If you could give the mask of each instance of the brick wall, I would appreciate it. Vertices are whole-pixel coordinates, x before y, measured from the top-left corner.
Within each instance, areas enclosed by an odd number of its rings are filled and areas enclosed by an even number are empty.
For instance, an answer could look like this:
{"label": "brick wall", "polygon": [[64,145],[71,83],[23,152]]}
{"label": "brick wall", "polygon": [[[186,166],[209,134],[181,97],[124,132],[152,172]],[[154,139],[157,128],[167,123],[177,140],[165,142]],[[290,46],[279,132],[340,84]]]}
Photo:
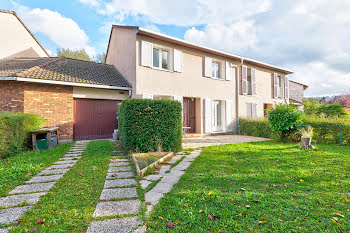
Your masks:
{"label": "brick wall", "polygon": [[1,81],[0,84],[0,111],[21,112],[23,111],[24,107],[24,86],[21,84],[17,82],[11,81]]}
{"label": "brick wall", "polygon": [[45,119],[44,127],[55,126],[60,126],[60,139],[73,139],[73,87],[57,85],[53,85],[30,83],[11,81],[0,81],[0,110],[3,111],[20,112],[37,114]]}
{"label": "brick wall", "polygon": [[26,83],[24,86],[24,113],[33,113],[43,117],[46,121],[44,126],[60,126],[60,139],[73,139],[73,87],[68,86]]}

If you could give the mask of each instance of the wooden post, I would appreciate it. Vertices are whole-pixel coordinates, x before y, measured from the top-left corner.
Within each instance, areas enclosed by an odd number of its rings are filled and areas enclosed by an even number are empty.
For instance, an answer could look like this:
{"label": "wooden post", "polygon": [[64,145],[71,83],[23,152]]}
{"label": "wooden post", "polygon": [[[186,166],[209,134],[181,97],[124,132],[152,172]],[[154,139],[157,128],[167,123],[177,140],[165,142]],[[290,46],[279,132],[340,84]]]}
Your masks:
{"label": "wooden post", "polygon": [[47,133],[48,147],[48,149],[51,149],[51,131]]}
{"label": "wooden post", "polygon": [[36,150],[37,148],[36,138],[36,134],[34,133],[32,133],[32,144],[33,150]]}
{"label": "wooden post", "polygon": [[57,146],[59,143],[59,132],[57,128],[56,132],[57,138]]}

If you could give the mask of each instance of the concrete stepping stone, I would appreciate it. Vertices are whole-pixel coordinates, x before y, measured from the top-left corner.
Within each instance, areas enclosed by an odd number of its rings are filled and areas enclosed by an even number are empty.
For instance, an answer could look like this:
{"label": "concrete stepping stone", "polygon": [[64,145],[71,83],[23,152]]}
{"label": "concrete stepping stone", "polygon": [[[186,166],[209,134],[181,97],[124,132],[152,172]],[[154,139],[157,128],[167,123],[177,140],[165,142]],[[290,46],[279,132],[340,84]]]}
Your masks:
{"label": "concrete stepping stone", "polygon": [[127,171],[131,171],[132,169],[132,167],[130,166],[127,166],[123,167],[110,167],[108,170],[108,172],[112,172]]}
{"label": "concrete stepping stone", "polygon": [[191,162],[187,162],[183,161],[181,162],[171,170],[180,170],[182,171],[187,169],[191,164]]}
{"label": "concrete stepping stone", "polygon": [[152,174],[154,175],[149,175],[145,177],[144,178],[151,181],[154,181],[159,179],[162,178],[162,175],[158,174]]}
{"label": "concrete stepping stone", "polygon": [[66,156],[64,157],[73,157],[80,156],[83,154],[81,153],[68,153],[64,155]]}
{"label": "concrete stepping stone", "polygon": [[10,194],[27,193],[41,192],[50,190],[51,188],[56,182],[52,182],[48,183],[38,183],[22,185],[18,186],[8,193]]}
{"label": "concrete stepping stone", "polygon": [[69,159],[69,160],[56,161],[54,164],[56,165],[65,164],[74,164],[78,161],[76,160]]}
{"label": "concrete stepping stone", "polygon": [[159,171],[159,174],[163,175],[167,174],[165,173],[170,170],[171,166],[172,165],[162,165]]}
{"label": "concrete stepping stone", "polygon": [[45,169],[64,169],[73,167],[75,164],[59,164],[57,165],[52,165]]}
{"label": "concrete stepping stone", "polygon": [[175,169],[171,169],[169,174],[172,176],[176,176],[180,177],[186,172],[181,170]]}
{"label": "concrete stepping stone", "polygon": [[152,204],[152,205],[156,205],[164,195],[161,193],[153,192],[152,190],[148,192],[145,195],[145,202],[148,202]]}
{"label": "concrete stepping stone", "polygon": [[173,184],[173,185],[175,184],[180,180],[181,176],[178,176],[167,174],[162,178],[162,182],[167,183]]}
{"label": "concrete stepping stone", "polygon": [[135,177],[135,173],[130,171],[131,172],[119,172],[111,173],[107,173],[106,179],[112,179],[127,178]]}
{"label": "concrete stepping stone", "polygon": [[169,193],[172,189],[174,184],[170,183],[166,183],[161,180],[152,190],[152,192],[161,193]]}
{"label": "concrete stepping stone", "polygon": [[76,161],[81,158],[83,157],[80,156],[77,156],[73,157],[64,157],[58,160],[59,161]]}
{"label": "concrete stepping stone", "polygon": [[116,188],[112,189],[106,189],[102,190],[101,197],[100,195],[100,200],[110,200],[116,198],[129,198],[138,197],[137,190],[136,188]]}
{"label": "concrete stepping stone", "polygon": [[175,156],[169,161],[167,163],[171,164],[175,164],[176,162],[182,158],[182,154],[181,156],[177,155]]}
{"label": "concrete stepping stone", "polygon": [[9,230],[13,227],[9,227],[7,228],[0,228],[0,233],[5,233],[9,232]]}
{"label": "concrete stepping stone", "polygon": [[121,162],[129,162],[129,160],[124,158],[122,159],[111,159],[110,161],[114,163]]}
{"label": "concrete stepping stone", "polygon": [[127,214],[133,214],[138,213],[140,209],[141,203],[139,200],[122,200],[120,201],[115,201],[101,202],[97,204],[93,217],[98,217],[109,216]]}
{"label": "concrete stepping stone", "polygon": [[68,169],[53,169],[49,170],[44,170],[37,174],[40,176],[47,175],[52,175],[63,174],[67,172],[68,171],[70,170]]}
{"label": "concrete stepping stone", "polygon": [[151,181],[145,180],[141,180],[140,183],[142,188],[145,189],[153,182]]}
{"label": "concrete stepping stone", "polygon": [[128,162],[113,162],[108,165],[111,167],[127,166],[131,164]]}
{"label": "concrete stepping stone", "polygon": [[145,233],[147,229],[148,228],[144,225],[143,225],[139,227],[134,231],[132,232],[134,233]]}
{"label": "concrete stepping stone", "polygon": [[104,188],[108,188],[123,187],[132,185],[136,185],[136,180],[134,179],[116,179],[112,180],[106,180],[104,184]]}
{"label": "concrete stepping stone", "polygon": [[31,208],[31,206],[26,206],[24,207],[20,207],[4,209],[0,210],[0,224],[6,224],[13,223],[22,216],[25,212]]}
{"label": "concrete stepping stone", "polygon": [[29,180],[24,183],[40,183],[45,182],[56,181],[63,177],[63,174],[59,174],[61,175],[57,175],[41,176],[35,176],[33,177]]}
{"label": "concrete stepping stone", "polygon": [[25,202],[27,202],[30,204],[35,204],[39,201],[40,197],[47,193],[45,192],[39,192],[41,193],[22,194],[6,196],[7,197],[0,198],[0,206],[3,207],[11,207],[20,205]]}
{"label": "concrete stepping stone", "polygon": [[125,233],[130,232],[135,228],[141,224],[141,222],[138,217],[126,217],[126,218],[106,219],[108,220],[99,221],[95,221],[91,223],[87,231],[87,233]]}

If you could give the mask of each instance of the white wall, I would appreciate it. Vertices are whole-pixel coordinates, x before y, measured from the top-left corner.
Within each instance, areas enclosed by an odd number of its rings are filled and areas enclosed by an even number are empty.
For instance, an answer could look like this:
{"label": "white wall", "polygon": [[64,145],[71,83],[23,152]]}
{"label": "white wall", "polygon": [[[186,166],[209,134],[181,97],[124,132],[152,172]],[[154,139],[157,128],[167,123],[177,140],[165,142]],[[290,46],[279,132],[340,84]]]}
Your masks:
{"label": "white wall", "polygon": [[0,12],[0,33],[1,31],[0,40],[0,59],[18,57],[48,57],[44,50],[40,46],[26,29],[17,18],[17,17],[10,13],[6,13]]}

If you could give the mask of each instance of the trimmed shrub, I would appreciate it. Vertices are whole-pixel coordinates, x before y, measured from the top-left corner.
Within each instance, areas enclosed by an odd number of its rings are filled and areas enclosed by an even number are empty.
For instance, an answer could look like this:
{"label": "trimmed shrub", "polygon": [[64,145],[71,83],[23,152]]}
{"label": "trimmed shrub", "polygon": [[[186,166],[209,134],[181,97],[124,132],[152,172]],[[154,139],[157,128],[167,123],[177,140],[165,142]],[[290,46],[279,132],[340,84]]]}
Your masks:
{"label": "trimmed shrub", "polygon": [[256,120],[250,119],[240,118],[239,123],[240,127],[239,128],[240,134],[250,136],[279,139],[278,138],[278,134],[272,131],[271,125],[269,123],[267,119],[260,119]]}
{"label": "trimmed shrub", "polygon": [[[342,144],[350,146],[350,122],[348,119],[340,118],[336,118],[304,117],[303,121],[305,125],[313,127],[314,131],[314,135],[312,141],[316,143],[335,144],[340,144],[340,128],[341,130],[342,140]],[[269,123],[266,119],[253,120],[249,119],[240,119],[240,133],[244,135],[262,137],[277,139],[278,135],[271,133],[272,129]],[[300,131],[296,131],[290,135],[289,139],[294,142],[300,142],[301,135]]]}
{"label": "trimmed shrub", "polygon": [[44,122],[43,119],[38,116],[33,114],[15,113],[1,112],[0,115],[0,158],[8,157],[9,156],[14,155],[21,152],[25,149],[26,143],[27,145],[29,131],[35,129],[40,128],[41,124]]}
{"label": "trimmed shrub", "polygon": [[134,99],[133,99],[127,99],[122,102],[119,108],[119,130],[121,143],[126,150],[137,152],[144,152],[157,151],[159,145],[163,151],[180,151],[182,148],[182,112],[181,103],[177,101],[167,100]]}
{"label": "trimmed shrub", "polygon": [[317,110],[317,114],[322,115],[323,115],[326,117],[344,117],[347,115],[344,109],[343,110],[344,106],[339,104],[326,104],[328,105],[323,105],[319,106]]}
{"label": "trimmed shrub", "polygon": [[303,113],[301,111],[297,110],[297,108],[291,104],[286,104],[280,103],[282,104],[276,104],[273,108],[268,111],[268,120],[271,126],[272,130],[279,133],[279,139],[282,141],[286,141],[291,134],[295,132],[304,127],[304,125],[302,121],[302,117]]}

